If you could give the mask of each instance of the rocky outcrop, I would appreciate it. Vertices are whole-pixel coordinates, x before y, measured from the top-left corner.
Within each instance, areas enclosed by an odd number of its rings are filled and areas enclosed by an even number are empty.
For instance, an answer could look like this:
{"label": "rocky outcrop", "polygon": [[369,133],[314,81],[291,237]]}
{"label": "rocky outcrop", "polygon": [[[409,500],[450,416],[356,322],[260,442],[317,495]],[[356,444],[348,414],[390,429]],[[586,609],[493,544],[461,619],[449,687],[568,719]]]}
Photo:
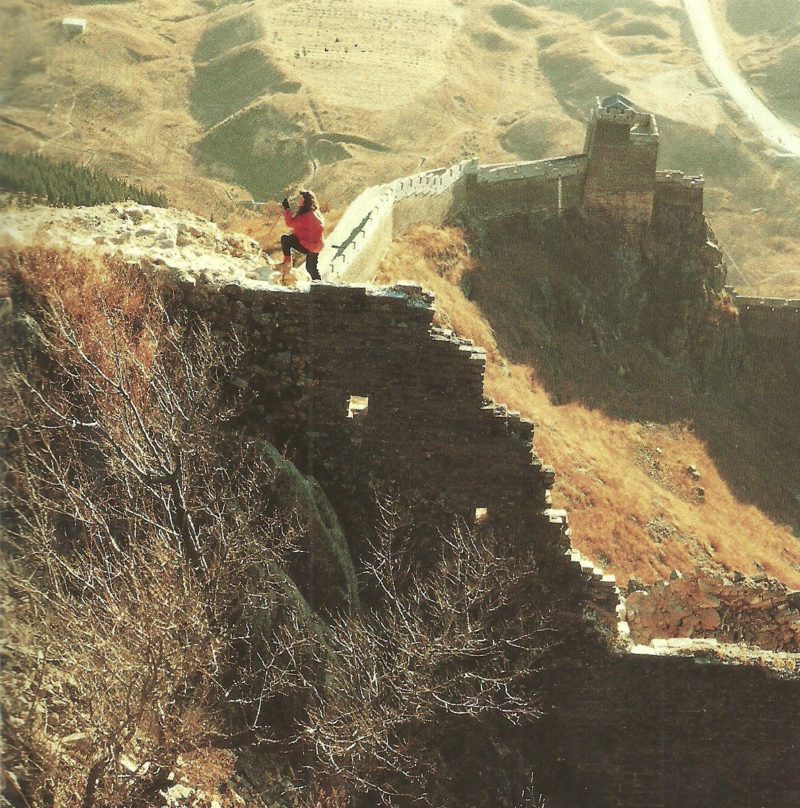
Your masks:
{"label": "rocky outcrop", "polygon": [[271,260],[265,257],[258,242],[246,236],[224,232],[216,224],[189,212],[124,202],[83,208],[53,208],[42,206],[4,211],[0,225],[0,245],[16,248],[31,245],[61,248],[65,245],[76,251],[96,255],[111,255],[120,257],[125,262],[197,275],[202,272],[217,281],[258,280],[277,282],[278,273],[273,272]]}

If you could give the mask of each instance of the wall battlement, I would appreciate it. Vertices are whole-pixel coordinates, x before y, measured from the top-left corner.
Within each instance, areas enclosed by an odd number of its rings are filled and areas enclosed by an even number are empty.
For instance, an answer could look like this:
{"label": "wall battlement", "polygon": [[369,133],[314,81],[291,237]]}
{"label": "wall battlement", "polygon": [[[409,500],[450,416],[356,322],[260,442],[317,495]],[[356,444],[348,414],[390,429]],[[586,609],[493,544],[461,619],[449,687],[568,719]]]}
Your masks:
{"label": "wall battlement", "polygon": [[789,299],[756,297],[744,296],[735,293],[735,303],[740,310],[753,311],[785,312],[795,315],[800,314],[800,299]]}
{"label": "wall battlement", "polygon": [[684,174],[684,172],[675,170],[664,170],[656,172],[656,184],[672,184],[681,187],[691,188],[692,189],[704,187],[704,177],[700,175],[693,176]]}
{"label": "wall battlement", "polygon": [[589,212],[633,227],[650,222],[657,185],[663,198],[675,187],[686,188],[686,194],[699,193],[702,204],[702,179],[686,177],[680,172],[663,172],[657,176],[658,128],[653,114],[635,111],[625,99],[610,98],[600,103],[599,98],[590,116],[584,153],[536,161],[482,166],[475,159],[413,175],[366,189],[352,202],[331,234],[321,255],[321,273],[328,280],[358,282],[371,281],[393,238],[417,223],[438,225],[459,215],[478,220],[518,214],[555,214],[568,209],[583,208]]}
{"label": "wall battlement", "polygon": [[[555,215],[566,210],[583,208],[592,214],[637,228],[665,214],[702,222],[704,178],[675,170],[657,171],[658,127],[653,115],[636,111],[625,97],[613,96],[595,104],[587,130],[586,153],[526,162],[481,166],[476,159],[394,180],[387,184],[366,189],[350,205],[329,238],[321,259],[323,277],[338,282],[371,282],[395,238],[411,226],[423,223],[436,226],[458,217],[478,222],[516,215]],[[754,340],[789,339],[790,347],[796,346],[796,303],[764,300],[737,296],[742,322]],[[719,252],[714,244],[709,245],[710,260],[716,260]]]}
{"label": "wall battlement", "polygon": [[747,340],[748,347],[754,354],[782,358],[785,367],[786,379],[789,389],[800,391],[800,300],[751,297],[737,294],[734,290],[730,290],[734,304],[738,312],[738,318]]}
{"label": "wall battlement", "polygon": [[580,206],[587,159],[586,155],[573,155],[546,160],[479,167],[476,159],[399,179],[384,185],[368,188],[353,201],[327,240],[328,244],[321,254],[322,275],[331,280],[354,282],[370,281],[394,238],[414,224],[440,225],[458,214],[488,219],[523,212],[549,214]]}
{"label": "wall battlement", "polygon": [[704,204],[704,178],[700,176],[688,176],[679,171],[661,171],[656,173],[654,191],[652,220],[656,219],[664,207],[675,211],[676,208],[684,210],[698,220],[702,220]]}
{"label": "wall battlement", "polygon": [[545,178],[549,179],[579,175],[586,171],[586,155],[581,154],[527,162],[483,166],[478,168],[477,179],[479,183],[505,182],[518,179]]}

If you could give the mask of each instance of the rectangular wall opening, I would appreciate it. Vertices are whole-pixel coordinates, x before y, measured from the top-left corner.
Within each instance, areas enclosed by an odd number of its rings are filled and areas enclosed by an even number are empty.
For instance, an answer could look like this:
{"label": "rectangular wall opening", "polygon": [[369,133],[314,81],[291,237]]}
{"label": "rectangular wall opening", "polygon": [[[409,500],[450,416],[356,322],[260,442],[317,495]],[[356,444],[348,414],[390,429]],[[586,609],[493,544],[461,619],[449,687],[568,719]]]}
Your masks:
{"label": "rectangular wall opening", "polygon": [[363,417],[367,415],[369,407],[369,397],[364,395],[351,395],[348,400],[348,404],[347,417],[354,419]]}
{"label": "rectangular wall opening", "polygon": [[488,520],[488,509],[484,507],[477,507],[475,510],[474,521],[476,525],[480,525],[486,523]]}

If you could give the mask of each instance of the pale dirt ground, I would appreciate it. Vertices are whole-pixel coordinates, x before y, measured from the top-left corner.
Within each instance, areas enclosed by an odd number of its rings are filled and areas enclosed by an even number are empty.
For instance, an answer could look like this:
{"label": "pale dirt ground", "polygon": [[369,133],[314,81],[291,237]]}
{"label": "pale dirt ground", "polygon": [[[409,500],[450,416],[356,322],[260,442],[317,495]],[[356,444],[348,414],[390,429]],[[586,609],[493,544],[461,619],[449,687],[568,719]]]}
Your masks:
{"label": "pale dirt ground", "polygon": [[[326,160],[309,144],[293,187],[309,183],[328,204],[330,222],[364,186],[476,155],[485,163],[552,156],[582,151],[585,118],[594,95],[620,90],[658,116],[662,131],[662,167],[704,172],[707,177],[707,208],[716,231],[743,272],[732,279],[751,293],[800,296],[800,166],[777,159],[719,89],[702,61],[679,1],[533,0],[261,0],[227,4],[222,0],[147,0],[109,5],[77,5],[57,0],[6,0],[0,9],[0,24],[6,35],[0,43],[0,147],[86,163],[166,192],[173,204],[223,221],[237,213],[236,201],[252,198],[224,165],[216,165],[215,177],[204,176],[192,152],[205,132],[190,110],[196,68],[195,51],[205,34],[224,24],[245,23],[258,33],[246,43],[231,40],[226,57],[251,47],[280,71],[293,90],[258,94],[244,107],[271,109],[277,118],[274,131],[264,124],[255,136],[261,143],[286,136],[337,141],[335,157]],[[725,3],[742,0],[714,0],[721,31],[741,66],[756,54],[762,68],[775,34],[741,35],[725,23]],[[85,16],[89,25],[84,35],[70,39],[60,29],[63,16]]]}

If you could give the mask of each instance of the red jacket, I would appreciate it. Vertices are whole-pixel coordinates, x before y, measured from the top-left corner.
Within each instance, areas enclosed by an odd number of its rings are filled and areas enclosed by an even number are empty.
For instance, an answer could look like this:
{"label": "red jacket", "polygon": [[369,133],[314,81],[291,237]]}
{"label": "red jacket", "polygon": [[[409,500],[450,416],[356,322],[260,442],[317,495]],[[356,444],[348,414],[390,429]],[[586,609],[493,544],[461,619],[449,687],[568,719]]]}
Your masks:
{"label": "red jacket", "polygon": [[316,211],[311,211],[294,216],[290,210],[284,210],[285,223],[293,230],[303,248],[313,253],[319,253],[324,245],[323,236],[324,224],[321,215]]}

